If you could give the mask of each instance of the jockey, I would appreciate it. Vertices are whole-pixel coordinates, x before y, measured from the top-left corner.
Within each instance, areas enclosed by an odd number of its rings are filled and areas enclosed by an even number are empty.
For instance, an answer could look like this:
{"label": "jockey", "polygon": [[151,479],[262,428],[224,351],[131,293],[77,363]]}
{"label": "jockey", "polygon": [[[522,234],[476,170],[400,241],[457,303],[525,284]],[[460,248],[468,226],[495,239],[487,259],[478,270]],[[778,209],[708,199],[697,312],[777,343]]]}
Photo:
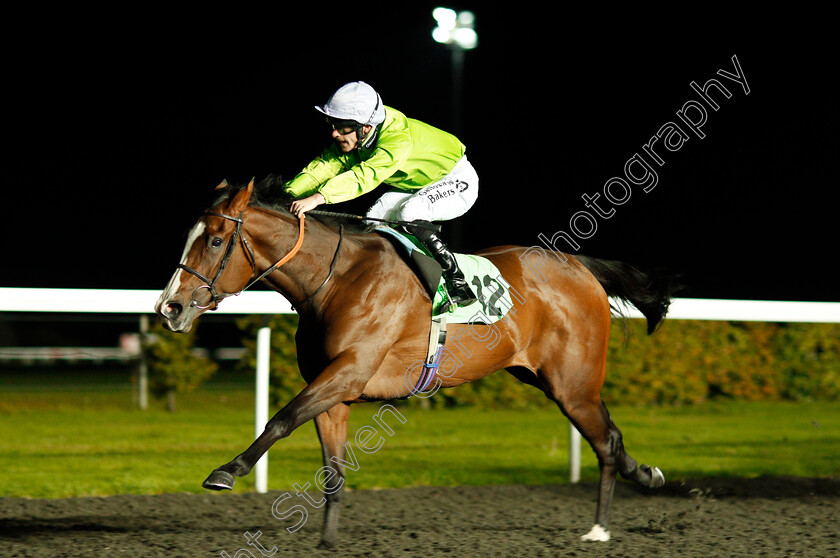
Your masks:
{"label": "jockey", "polygon": [[[478,198],[478,175],[466,158],[464,145],[453,135],[411,118],[383,103],[378,93],[365,82],[351,82],[338,89],[325,105],[314,107],[326,116],[334,142],[285,186],[286,192],[296,199],[289,208],[297,217],[320,205],[344,202],[361,196],[383,184],[389,187],[368,210],[366,216],[370,218],[426,223],[453,219],[466,213]],[[453,255],[439,236],[429,229],[409,226],[404,227],[424,245],[441,265],[450,300],[455,306],[464,306],[477,301]]]}

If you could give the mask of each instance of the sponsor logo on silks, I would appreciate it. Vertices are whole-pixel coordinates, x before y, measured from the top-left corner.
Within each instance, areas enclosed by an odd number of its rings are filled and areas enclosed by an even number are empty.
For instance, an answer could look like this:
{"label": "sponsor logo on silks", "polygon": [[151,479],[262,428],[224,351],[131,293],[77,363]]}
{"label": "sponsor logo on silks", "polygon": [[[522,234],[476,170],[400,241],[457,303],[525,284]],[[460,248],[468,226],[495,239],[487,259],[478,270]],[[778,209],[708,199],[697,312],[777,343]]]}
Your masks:
{"label": "sponsor logo on silks", "polygon": [[434,203],[440,200],[462,193],[468,189],[469,185],[467,182],[457,180],[450,184],[452,186],[448,187],[450,183],[443,183],[433,191],[426,194],[426,196],[430,203]]}

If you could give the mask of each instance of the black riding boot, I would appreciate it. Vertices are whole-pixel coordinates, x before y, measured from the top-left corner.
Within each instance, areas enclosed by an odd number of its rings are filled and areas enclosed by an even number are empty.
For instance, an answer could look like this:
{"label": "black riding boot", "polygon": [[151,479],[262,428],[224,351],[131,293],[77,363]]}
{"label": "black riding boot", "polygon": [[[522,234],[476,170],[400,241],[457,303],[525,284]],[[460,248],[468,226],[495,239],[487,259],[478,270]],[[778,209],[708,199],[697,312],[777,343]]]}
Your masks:
{"label": "black riding boot", "polygon": [[[448,294],[451,302],[456,306],[466,306],[478,300],[472,291],[459,267],[456,259],[436,233],[430,229],[417,227],[406,227],[409,233],[414,235],[431,253],[435,259],[441,266]],[[417,221],[426,225],[429,221]]]}

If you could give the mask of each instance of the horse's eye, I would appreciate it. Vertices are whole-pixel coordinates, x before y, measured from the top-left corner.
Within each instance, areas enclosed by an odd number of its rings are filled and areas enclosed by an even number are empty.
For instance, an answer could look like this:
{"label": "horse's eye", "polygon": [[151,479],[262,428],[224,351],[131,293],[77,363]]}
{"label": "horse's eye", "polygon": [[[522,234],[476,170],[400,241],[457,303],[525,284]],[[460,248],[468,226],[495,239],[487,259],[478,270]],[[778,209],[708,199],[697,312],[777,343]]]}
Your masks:
{"label": "horse's eye", "polygon": [[215,248],[216,248],[222,245],[222,239],[218,237],[214,237],[211,241],[211,246]]}

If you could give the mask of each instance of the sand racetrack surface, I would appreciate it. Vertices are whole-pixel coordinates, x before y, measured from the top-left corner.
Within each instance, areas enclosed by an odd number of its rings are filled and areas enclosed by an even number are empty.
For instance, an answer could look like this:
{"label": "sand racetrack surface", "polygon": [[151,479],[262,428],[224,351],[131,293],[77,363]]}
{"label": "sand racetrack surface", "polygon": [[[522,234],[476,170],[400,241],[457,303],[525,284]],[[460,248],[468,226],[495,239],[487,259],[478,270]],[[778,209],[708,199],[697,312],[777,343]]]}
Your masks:
{"label": "sand racetrack surface", "polygon": [[[337,551],[317,550],[323,512],[307,504],[309,517],[300,529],[290,534],[284,529],[298,520],[279,520],[272,515],[272,504],[286,492],[182,494],[61,499],[0,498],[0,557],[105,557],[116,556],[151,557],[255,556],[369,556],[373,557],[492,556],[505,557],[586,556],[643,557],[840,556],[840,479],[761,478],[757,479],[715,479],[670,482],[654,492],[619,481],[613,508],[612,539],[607,543],[583,542],[579,538],[589,530],[594,516],[596,485],[503,486],[346,491]],[[276,508],[281,512],[303,499],[289,498]],[[263,550],[247,545],[246,532],[257,539]]]}

